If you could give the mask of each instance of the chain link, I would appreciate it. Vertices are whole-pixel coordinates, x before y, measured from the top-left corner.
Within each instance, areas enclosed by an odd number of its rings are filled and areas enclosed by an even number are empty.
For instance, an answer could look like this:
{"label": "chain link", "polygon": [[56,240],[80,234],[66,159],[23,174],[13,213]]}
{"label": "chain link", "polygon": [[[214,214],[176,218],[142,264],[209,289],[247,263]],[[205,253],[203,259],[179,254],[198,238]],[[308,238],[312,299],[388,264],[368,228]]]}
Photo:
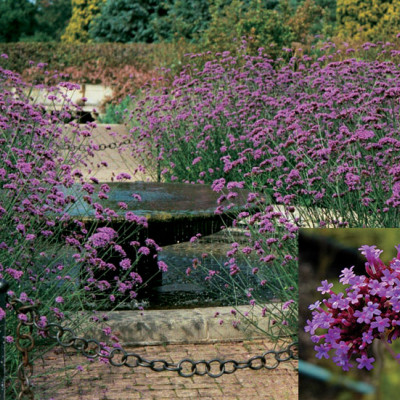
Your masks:
{"label": "chain link", "polygon": [[[16,338],[15,343],[17,350],[22,354],[22,361],[18,367],[17,374],[21,387],[18,398],[19,400],[26,399],[33,400],[35,395],[33,394],[31,378],[33,374],[33,366],[29,358],[29,352],[32,351],[35,345],[35,341],[33,335],[33,329],[37,327],[37,322],[39,318],[37,311],[38,303],[31,305],[25,305],[19,299],[14,298],[11,302],[11,304],[15,309],[18,303],[20,305],[17,310],[19,318],[19,322],[16,329]],[[25,328],[28,328],[28,332],[22,333]]]}
{"label": "chain link", "polygon": [[[91,150],[96,151],[103,151],[107,149],[115,149],[120,148],[127,145],[132,144],[132,139],[128,138],[121,142],[113,142],[106,144],[102,144],[98,145],[98,148],[95,148],[91,147]],[[61,146],[60,145],[60,150],[77,151],[81,151],[88,147],[83,144],[76,145],[74,144],[66,144]]]}
{"label": "chain link", "polygon": [[[34,348],[35,342],[32,336],[33,328],[55,341],[64,348],[72,348],[78,351],[83,355],[91,359],[99,359],[108,360],[112,366],[134,368],[141,367],[148,368],[155,372],[170,371],[175,371],[182,377],[203,376],[207,375],[212,378],[217,378],[225,374],[231,374],[239,370],[247,368],[254,370],[265,368],[270,370],[278,367],[280,363],[298,359],[298,342],[292,342],[286,349],[278,350],[269,350],[260,355],[255,356],[246,361],[224,360],[217,358],[209,360],[200,360],[196,361],[189,358],[183,359],[176,363],[161,359],[148,360],[136,353],[127,351],[122,347],[110,349],[95,339],[88,339],[76,336],[73,330],[56,323],[49,323],[44,326],[38,326],[39,317],[38,310],[39,302],[32,305],[23,305],[17,309],[18,314],[30,315],[25,319],[20,319],[17,329],[16,347],[22,354],[23,360],[18,369],[18,377],[21,383],[20,400],[24,398],[33,399],[31,376],[33,372],[33,367],[29,360],[29,352]],[[29,333],[20,333],[23,326],[29,328]],[[27,340],[28,344],[24,346],[20,343],[22,339]],[[14,299],[11,303],[14,307],[19,300]]]}

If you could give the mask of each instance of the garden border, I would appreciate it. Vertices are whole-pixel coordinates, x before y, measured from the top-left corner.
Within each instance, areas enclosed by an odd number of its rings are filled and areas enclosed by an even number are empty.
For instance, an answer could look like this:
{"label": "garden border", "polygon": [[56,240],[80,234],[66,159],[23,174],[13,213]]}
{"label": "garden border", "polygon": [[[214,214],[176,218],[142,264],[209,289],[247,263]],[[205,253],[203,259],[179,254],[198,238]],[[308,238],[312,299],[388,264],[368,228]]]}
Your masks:
{"label": "garden border", "polygon": [[[131,368],[143,367],[148,368],[155,372],[170,371],[175,371],[182,377],[191,377],[195,375],[203,376],[207,375],[213,378],[217,378],[225,374],[232,374],[238,370],[248,368],[253,370],[277,368],[281,362],[298,360],[298,342],[292,342],[284,348],[277,350],[273,349],[265,351],[262,355],[256,355],[245,361],[223,360],[216,358],[209,360],[193,360],[186,357],[175,364],[162,359],[148,360],[135,353],[128,352],[121,346],[110,351],[98,340],[94,338],[87,339],[76,335],[72,329],[56,323],[50,323],[45,326],[39,325],[40,315],[38,309],[40,302],[26,304],[14,297],[11,301],[11,306],[18,313],[19,321],[16,331],[16,340],[15,345],[22,356],[22,360],[18,368],[18,378],[21,384],[21,388],[18,399],[26,398],[33,399],[34,395],[31,379],[33,372],[33,367],[29,355],[35,345],[34,333],[41,333],[54,340],[61,346],[67,348],[73,348],[91,359],[100,358],[108,359],[111,365],[118,367],[124,366]],[[0,322],[0,400],[5,400],[5,333],[6,319],[4,315]],[[4,279],[0,279],[0,306],[5,308],[7,295],[8,283]],[[134,363],[128,361],[132,358]]]}
{"label": "garden border", "polygon": [[[208,360],[193,360],[189,358],[184,358],[177,362],[172,362],[162,359],[147,360],[136,353],[126,351],[122,346],[111,349],[105,344],[93,338],[86,338],[77,336],[74,330],[57,323],[48,323],[43,326],[39,323],[41,316],[38,310],[40,302],[26,304],[14,297],[11,302],[11,306],[18,313],[19,321],[16,331],[16,347],[23,357],[18,369],[18,376],[21,386],[19,400],[26,398],[34,400],[33,386],[31,380],[33,373],[33,365],[29,356],[35,345],[34,332],[55,341],[64,348],[73,348],[89,359],[100,359],[107,360],[112,366],[119,367],[138,368],[136,367],[148,368],[155,372],[176,371],[180,377],[189,378],[195,375],[217,378],[225,374],[232,374],[239,370],[248,368],[252,370],[266,369],[270,370],[275,369],[283,362],[298,360],[298,345],[296,341],[289,343],[285,348],[268,350],[259,355],[254,356],[244,361],[238,361],[233,359],[223,360],[216,358]],[[5,301],[8,283],[2,280],[0,289],[1,301]],[[5,318],[1,326],[5,326]]]}

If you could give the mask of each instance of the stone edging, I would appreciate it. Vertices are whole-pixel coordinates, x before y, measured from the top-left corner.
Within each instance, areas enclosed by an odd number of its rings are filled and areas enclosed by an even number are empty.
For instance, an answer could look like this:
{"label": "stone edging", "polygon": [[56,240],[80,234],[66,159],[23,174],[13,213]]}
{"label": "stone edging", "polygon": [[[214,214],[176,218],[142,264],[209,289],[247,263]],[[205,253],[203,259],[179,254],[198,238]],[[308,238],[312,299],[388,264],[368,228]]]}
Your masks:
{"label": "stone edging", "polygon": [[[213,343],[227,341],[236,341],[260,339],[265,338],[266,334],[255,327],[244,318],[240,318],[240,314],[249,311],[249,306],[240,306],[236,308],[237,312],[236,317],[231,313],[232,307],[222,307],[183,309],[136,311],[115,311],[106,313],[109,318],[106,325],[111,327],[120,340],[121,344],[128,346],[138,346],[168,344],[199,343]],[[268,310],[266,318],[261,317],[261,308],[255,307],[251,316],[264,331],[274,329],[271,320],[268,316]],[[99,328],[94,331],[93,327],[88,334],[92,337],[102,340],[106,338]],[[282,314],[281,303],[272,303],[266,306],[270,311]],[[237,328],[233,328],[232,323],[236,318],[242,321]],[[215,317],[216,312],[220,313]],[[224,321],[221,325],[220,320]]]}

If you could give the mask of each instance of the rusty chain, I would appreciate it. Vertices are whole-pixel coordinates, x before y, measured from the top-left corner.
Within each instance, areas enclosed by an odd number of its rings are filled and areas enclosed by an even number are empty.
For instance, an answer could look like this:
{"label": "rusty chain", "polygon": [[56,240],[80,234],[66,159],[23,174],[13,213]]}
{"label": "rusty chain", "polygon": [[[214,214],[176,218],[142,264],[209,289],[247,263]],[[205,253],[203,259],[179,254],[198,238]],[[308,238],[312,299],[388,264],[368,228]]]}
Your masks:
{"label": "rusty chain", "polygon": [[[34,347],[33,328],[55,341],[64,348],[73,348],[89,359],[99,359],[108,360],[112,366],[134,368],[141,367],[148,368],[155,372],[170,371],[176,371],[182,377],[191,377],[195,375],[203,376],[207,375],[212,378],[217,378],[225,374],[231,374],[239,370],[247,368],[254,370],[259,370],[263,368],[270,370],[277,368],[280,363],[298,359],[298,343],[294,342],[288,345],[285,349],[265,351],[262,355],[253,356],[248,361],[237,361],[232,359],[224,360],[216,358],[209,360],[201,360],[195,361],[189,358],[185,358],[176,363],[172,363],[163,359],[148,360],[136,353],[126,351],[121,347],[111,349],[97,340],[78,337],[72,329],[56,323],[49,323],[44,326],[37,325],[40,318],[38,311],[39,302],[32,305],[21,305],[17,310],[18,314],[25,314],[28,318],[22,318],[18,324],[16,344],[17,348],[22,354],[22,361],[18,369],[18,377],[21,383],[21,389],[19,400],[26,398],[34,400],[31,378],[33,371],[33,366],[29,359],[29,353]],[[22,326],[29,327],[29,333],[21,333]],[[14,298],[11,303],[14,308],[17,303],[22,303]],[[25,346],[20,343],[22,339],[29,341]]]}
{"label": "rusty chain", "polygon": [[[103,151],[107,149],[118,149],[122,147],[133,143],[132,139],[128,138],[121,142],[112,142],[108,144],[103,143],[97,146],[99,147],[97,148],[90,147],[92,151]],[[65,144],[59,146],[60,151],[61,150],[66,150],[75,152],[78,151],[87,150],[87,145],[82,144],[78,145],[72,144]],[[161,177],[160,160],[157,160],[157,182],[161,182]]]}
{"label": "rusty chain", "polygon": [[[39,304],[31,305],[25,305],[20,301],[14,298],[10,304],[14,307],[18,304],[16,303],[22,304],[18,309],[18,315],[24,316],[28,319],[20,318],[16,330],[16,338],[15,343],[17,350],[22,354],[22,361],[19,365],[17,371],[18,379],[21,385],[21,389],[18,398],[20,400],[27,398],[30,400],[34,400],[34,394],[32,388],[31,378],[33,374],[33,366],[29,358],[29,352],[32,351],[35,345],[35,341],[33,337],[33,328],[37,327],[36,323],[39,317],[36,308]],[[26,327],[28,328],[28,333],[23,333],[22,329]]]}

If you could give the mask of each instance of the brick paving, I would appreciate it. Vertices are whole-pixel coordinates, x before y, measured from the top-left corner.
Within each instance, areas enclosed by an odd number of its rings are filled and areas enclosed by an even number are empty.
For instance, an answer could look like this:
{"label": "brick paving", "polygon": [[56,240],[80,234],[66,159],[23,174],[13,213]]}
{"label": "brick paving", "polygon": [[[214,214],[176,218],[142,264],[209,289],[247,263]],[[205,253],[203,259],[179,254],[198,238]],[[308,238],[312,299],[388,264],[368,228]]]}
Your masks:
{"label": "brick paving", "polygon": [[[298,398],[298,383],[297,362],[282,362],[276,370],[254,370],[246,369],[218,378],[211,378],[207,376],[180,377],[176,372],[171,371],[155,372],[147,368],[140,367],[133,369],[122,367],[115,367],[98,362],[87,363],[87,359],[69,351],[59,355],[52,351],[46,354],[42,361],[36,360],[34,373],[38,376],[34,379],[36,398],[42,400],[58,399],[69,400],[129,400],[133,399],[164,400],[178,399],[229,400],[293,400]],[[232,343],[200,344],[187,344],[126,348],[126,350],[138,353],[148,360],[159,358],[172,362],[176,362],[183,358],[202,359],[211,359],[217,357],[224,359],[233,358],[240,361],[274,348],[272,344],[265,341],[258,340]],[[77,370],[77,364],[83,366],[83,372]]]}

